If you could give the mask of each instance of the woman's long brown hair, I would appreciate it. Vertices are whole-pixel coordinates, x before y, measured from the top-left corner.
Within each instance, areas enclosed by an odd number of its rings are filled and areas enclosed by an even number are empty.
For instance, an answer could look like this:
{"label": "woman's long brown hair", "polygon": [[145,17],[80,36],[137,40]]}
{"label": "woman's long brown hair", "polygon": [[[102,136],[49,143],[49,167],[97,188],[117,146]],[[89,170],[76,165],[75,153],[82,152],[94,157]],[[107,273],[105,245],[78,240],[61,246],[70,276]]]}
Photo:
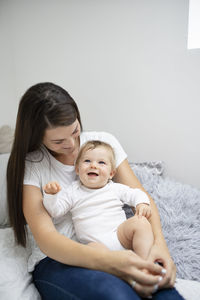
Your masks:
{"label": "woman's long brown hair", "polygon": [[82,126],[78,108],[72,97],[62,88],[52,83],[46,82],[37,84],[28,89],[21,99],[19,106],[16,123],[14,140],[7,168],[7,191],[8,207],[10,223],[14,230],[17,243],[23,246],[26,246],[26,223],[22,207],[23,185],[25,169],[25,162],[27,153],[40,149],[41,147],[44,135],[46,129],[50,127],[67,126],[72,124],[77,118],[80,123],[82,130]]}

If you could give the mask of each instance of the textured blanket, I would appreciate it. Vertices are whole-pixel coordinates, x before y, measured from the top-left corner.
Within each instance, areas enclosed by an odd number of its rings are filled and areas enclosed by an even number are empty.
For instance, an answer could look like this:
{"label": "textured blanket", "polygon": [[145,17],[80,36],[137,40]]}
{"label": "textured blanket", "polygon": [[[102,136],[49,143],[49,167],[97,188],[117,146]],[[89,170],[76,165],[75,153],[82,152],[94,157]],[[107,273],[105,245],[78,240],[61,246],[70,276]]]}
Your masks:
{"label": "textured blanket", "polygon": [[200,190],[184,184],[177,182],[170,178],[166,178],[162,175],[163,171],[163,167],[162,163],[157,163],[157,165],[153,164],[143,165],[131,165],[136,175],[145,188],[155,201],[159,210],[164,235],[169,249],[173,259],[177,267],[177,277],[187,279],[199,281],[200,279]]}

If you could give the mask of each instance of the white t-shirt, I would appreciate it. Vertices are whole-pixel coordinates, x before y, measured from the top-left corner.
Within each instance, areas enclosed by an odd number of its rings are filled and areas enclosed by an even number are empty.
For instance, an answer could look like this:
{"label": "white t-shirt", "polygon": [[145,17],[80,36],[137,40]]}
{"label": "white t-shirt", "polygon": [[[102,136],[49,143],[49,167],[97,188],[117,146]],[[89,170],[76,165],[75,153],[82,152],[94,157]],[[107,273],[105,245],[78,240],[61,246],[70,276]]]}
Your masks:
{"label": "white t-shirt", "polygon": [[[42,193],[42,187],[50,181],[58,181],[63,188],[67,188],[73,181],[77,179],[74,166],[69,165],[65,165],[60,162],[53,157],[44,147],[42,152],[36,151],[28,154],[27,156],[25,168],[24,185],[32,185],[40,188]],[[80,145],[82,145],[86,142],[90,140],[100,140],[109,144],[113,147],[115,153],[116,159],[116,166],[118,167],[127,157],[127,156],[117,139],[111,134],[104,132],[82,132],[80,136]],[[75,233],[70,212],[64,216],[60,218],[53,220],[56,228],[60,233],[72,239],[76,240]],[[33,270],[36,263],[37,263],[45,256],[32,241],[32,254],[29,259],[28,263],[28,267],[29,271]]]}
{"label": "white t-shirt", "polygon": [[134,189],[119,183],[115,183],[111,181],[101,188],[94,189],[86,188],[78,179],[72,183],[70,187],[65,190],[62,189],[59,193],[53,195],[44,193],[43,204],[53,218],[59,218],[64,215],[69,211],[71,212],[76,234],[78,241],[84,244],[87,244],[91,242],[99,242],[103,243],[111,250],[120,250],[111,243],[113,235],[116,235],[118,226],[126,220],[125,212],[122,208],[125,203],[135,208],[139,204],[144,203],[149,204],[150,202],[148,196],[144,192],[139,189]]}

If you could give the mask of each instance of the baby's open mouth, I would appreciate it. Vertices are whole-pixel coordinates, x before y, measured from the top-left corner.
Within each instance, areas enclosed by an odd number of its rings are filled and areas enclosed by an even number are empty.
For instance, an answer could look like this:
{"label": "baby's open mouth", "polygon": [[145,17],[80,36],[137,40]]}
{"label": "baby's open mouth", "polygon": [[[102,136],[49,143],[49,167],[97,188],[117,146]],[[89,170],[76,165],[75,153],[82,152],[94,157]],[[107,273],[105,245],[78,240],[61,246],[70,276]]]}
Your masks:
{"label": "baby's open mouth", "polygon": [[96,173],[94,172],[90,172],[86,175],[91,176],[95,176],[93,177],[98,176],[100,176]]}

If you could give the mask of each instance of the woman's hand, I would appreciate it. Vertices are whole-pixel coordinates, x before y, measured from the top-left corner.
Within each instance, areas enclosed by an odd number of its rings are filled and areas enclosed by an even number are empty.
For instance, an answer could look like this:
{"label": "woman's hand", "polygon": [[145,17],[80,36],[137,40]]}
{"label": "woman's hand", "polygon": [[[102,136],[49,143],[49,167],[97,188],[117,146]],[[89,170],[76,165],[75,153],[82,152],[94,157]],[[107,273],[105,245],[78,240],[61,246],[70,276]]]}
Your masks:
{"label": "woman's hand", "polygon": [[123,251],[111,251],[112,259],[111,261],[112,265],[112,269],[106,271],[115,275],[128,282],[141,297],[147,297],[152,295],[161,285],[163,280],[163,276],[166,271],[160,266],[149,261],[144,260],[137,255],[131,250],[127,250]]}
{"label": "woman's hand", "polygon": [[161,263],[164,268],[165,268],[167,272],[165,276],[159,286],[159,288],[170,288],[174,286],[176,277],[176,267],[173,261],[165,244],[161,243],[154,243],[154,244],[151,249],[148,259],[148,261],[156,263],[155,262]]}

